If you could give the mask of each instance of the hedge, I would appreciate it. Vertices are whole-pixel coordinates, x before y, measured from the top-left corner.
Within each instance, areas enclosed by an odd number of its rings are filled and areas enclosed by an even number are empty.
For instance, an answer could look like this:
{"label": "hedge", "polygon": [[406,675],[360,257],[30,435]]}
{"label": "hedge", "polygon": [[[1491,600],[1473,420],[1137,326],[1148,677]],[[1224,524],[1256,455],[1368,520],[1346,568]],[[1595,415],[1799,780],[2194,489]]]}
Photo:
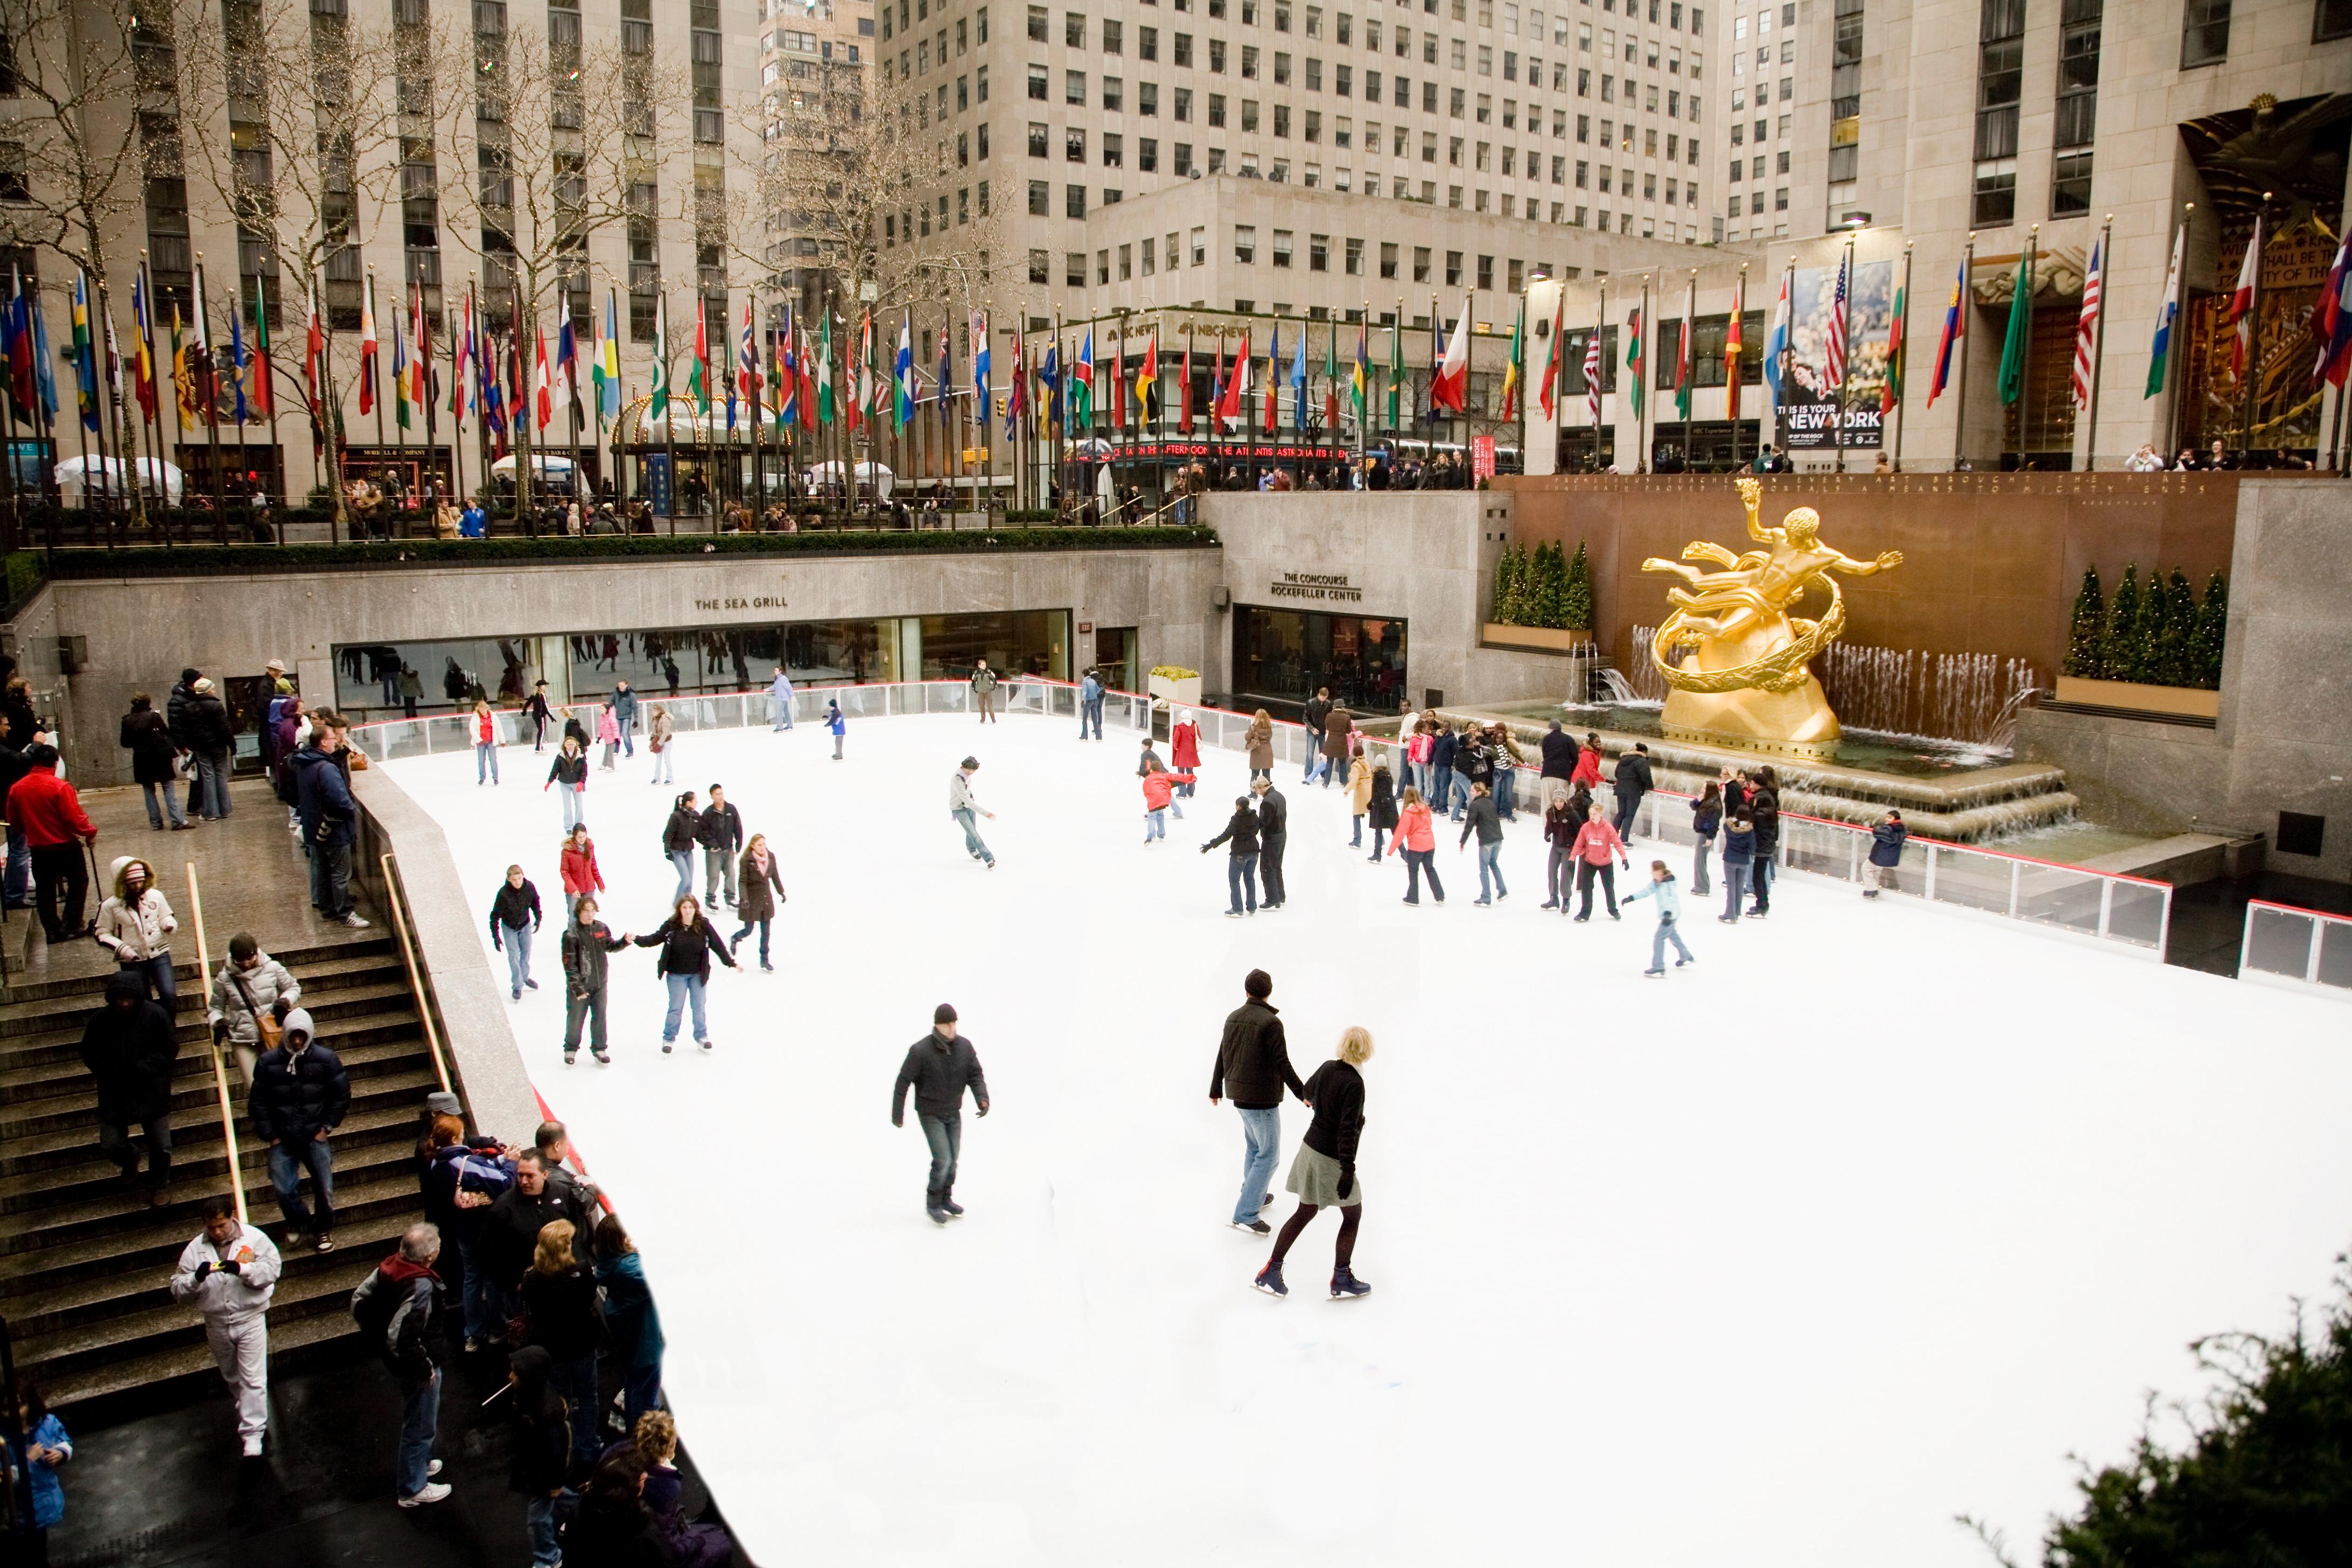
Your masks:
{"label": "hedge", "polygon": [[[1220,542],[1211,527],[1067,527],[916,531],[849,531],[783,533],[646,535],[401,541],[387,544],[189,545],[61,550],[47,562],[47,575],[61,579],[295,572],[341,566],[385,569],[423,565],[476,566],[614,558],[693,558],[712,555],[845,555],[916,552],[975,552],[1206,547]],[[41,553],[26,550],[7,558],[11,600],[19,583],[36,584],[44,570]]]}

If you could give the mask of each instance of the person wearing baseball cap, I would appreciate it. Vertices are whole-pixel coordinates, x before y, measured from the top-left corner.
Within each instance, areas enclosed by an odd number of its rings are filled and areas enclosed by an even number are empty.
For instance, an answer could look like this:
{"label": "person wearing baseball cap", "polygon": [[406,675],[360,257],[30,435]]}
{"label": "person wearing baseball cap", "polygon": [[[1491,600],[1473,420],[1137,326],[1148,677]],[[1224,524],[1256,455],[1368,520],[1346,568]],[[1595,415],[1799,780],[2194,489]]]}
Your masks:
{"label": "person wearing baseball cap", "polygon": [[902,1127],[908,1089],[914,1089],[918,1117],[931,1154],[927,1187],[926,1214],[940,1226],[965,1212],[951,1197],[960,1155],[961,1103],[966,1088],[971,1089],[979,1116],[986,1117],[992,1105],[984,1076],[971,1041],[959,1035],[957,1010],[944,1002],[935,1009],[933,1028],[910,1047],[894,1087],[891,1117],[893,1127]]}

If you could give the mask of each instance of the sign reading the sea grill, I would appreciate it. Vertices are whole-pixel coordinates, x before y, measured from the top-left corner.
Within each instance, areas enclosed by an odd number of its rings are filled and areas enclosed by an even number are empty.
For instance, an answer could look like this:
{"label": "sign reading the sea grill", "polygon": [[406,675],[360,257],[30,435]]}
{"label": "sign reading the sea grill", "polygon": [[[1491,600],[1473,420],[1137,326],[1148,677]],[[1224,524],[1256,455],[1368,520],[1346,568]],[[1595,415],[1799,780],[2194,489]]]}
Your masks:
{"label": "sign reading the sea grill", "polygon": [[1271,596],[1302,599],[1361,602],[1362,590],[1352,585],[1347,574],[1312,574],[1283,572],[1279,574],[1269,588]]}

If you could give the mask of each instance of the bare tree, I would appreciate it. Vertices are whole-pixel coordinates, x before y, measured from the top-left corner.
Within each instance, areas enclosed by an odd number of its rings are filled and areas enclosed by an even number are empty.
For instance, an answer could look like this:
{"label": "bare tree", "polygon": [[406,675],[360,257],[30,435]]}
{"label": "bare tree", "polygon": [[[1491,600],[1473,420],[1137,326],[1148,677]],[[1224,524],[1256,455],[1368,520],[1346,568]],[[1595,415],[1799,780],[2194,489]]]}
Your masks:
{"label": "bare tree", "polygon": [[[144,57],[130,0],[0,0],[0,74],[18,109],[0,132],[0,245],[47,252],[88,272],[95,294],[92,332],[102,353],[110,308],[108,241],[142,211],[143,163],[134,105]],[[116,399],[117,452],[128,461],[134,439],[128,408]],[[133,519],[144,522],[142,485],[129,485]]]}
{"label": "bare tree", "polygon": [[[649,32],[626,34],[617,45],[583,43],[577,13],[550,8],[547,29],[525,26],[467,33],[436,69],[436,79],[467,83],[471,100],[453,120],[447,145],[463,175],[444,184],[453,229],[476,250],[491,300],[503,289],[516,314],[514,331],[536,322],[551,296],[564,312],[592,290],[591,242],[612,230],[658,219],[656,196],[665,153],[678,144],[687,88],[677,57],[654,46]],[[533,467],[528,407],[513,423],[519,517],[528,506]]]}

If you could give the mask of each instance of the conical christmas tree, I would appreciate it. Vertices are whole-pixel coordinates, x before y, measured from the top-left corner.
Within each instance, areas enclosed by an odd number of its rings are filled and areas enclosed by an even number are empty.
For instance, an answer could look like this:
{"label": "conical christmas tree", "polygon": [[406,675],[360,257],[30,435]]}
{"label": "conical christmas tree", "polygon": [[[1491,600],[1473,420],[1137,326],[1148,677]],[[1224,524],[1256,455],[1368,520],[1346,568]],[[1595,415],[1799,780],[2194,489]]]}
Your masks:
{"label": "conical christmas tree", "polygon": [[2141,661],[2136,647],[2141,619],[2141,596],[2135,563],[2128,564],[2107,610],[2102,662],[2105,679],[2137,680]]}
{"label": "conical christmas tree", "polygon": [[2084,679],[2100,679],[2105,671],[2105,604],[2095,568],[2088,568],[2085,573],[2073,609],[2068,645],[2063,670],[2065,675]]}
{"label": "conical christmas tree", "polygon": [[2228,593],[2226,578],[2217,571],[2210,578],[2189,639],[2189,684],[2207,689],[2218,689],[2221,683],[2228,613]]}
{"label": "conical christmas tree", "polygon": [[1590,565],[1585,544],[1580,539],[1579,548],[1569,568],[1564,610],[1563,624],[1567,629],[1590,630],[1591,626],[1592,605]]}
{"label": "conical christmas tree", "polygon": [[1513,624],[1517,583],[1520,570],[1521,553],[1517,544],[1507,544],[1497,561],[1494,579],[1491,620],[1498,624]]}

